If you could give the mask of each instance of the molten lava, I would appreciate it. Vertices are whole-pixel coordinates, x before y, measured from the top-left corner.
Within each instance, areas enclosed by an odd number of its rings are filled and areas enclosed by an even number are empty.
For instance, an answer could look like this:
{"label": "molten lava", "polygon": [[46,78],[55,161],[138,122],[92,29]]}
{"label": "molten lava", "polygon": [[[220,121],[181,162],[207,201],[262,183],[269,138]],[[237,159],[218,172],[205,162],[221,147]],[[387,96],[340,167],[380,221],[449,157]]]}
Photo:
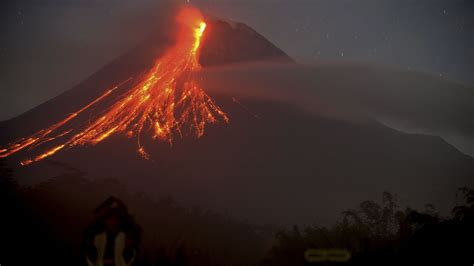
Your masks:
{"label": "molten lava", "polygon": [[145,158],[150,158],[141,141],[145,132],[149,132],[152,139],[172,143],[173,137],[177,135],[181,137],[186,133],[201,137],[207,124],[221,121],[228,122],[228,117],[203,90],[196,81],[195,74],[202,68],[198,61],[201,39],[207,25],[198,11],[191,9],[183,9],[178,16],[179,31],[176,44],[161,57],[156,60],[154,65],[145,76],[121,97],[106,108],[106,110],[84,125],[73,129],[67,127],[71,121],[76,118],[82,113],[103,100],[124,84],[131,82],[131,77],[112,88],[79,110],[69,115],[63,120],[26,138],[20,140],[0,150],[0,158],[9,156],[25,149],[30,151],[55,140],[56,145],[48,148],[38,155],[20,162],[24,165],[39,161],[60,151],[80,145],[95,145],[115,134],[124,134],[129,137],[136,137],[139,154]]}

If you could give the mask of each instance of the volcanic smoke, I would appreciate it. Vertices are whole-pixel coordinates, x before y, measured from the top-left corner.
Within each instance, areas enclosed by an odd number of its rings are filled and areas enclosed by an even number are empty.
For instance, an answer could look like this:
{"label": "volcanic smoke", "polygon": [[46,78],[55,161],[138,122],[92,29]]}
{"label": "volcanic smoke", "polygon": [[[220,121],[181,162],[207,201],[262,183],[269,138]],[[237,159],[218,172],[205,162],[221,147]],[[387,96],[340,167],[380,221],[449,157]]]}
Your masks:
{"label": "volcanic smoke", "polygon": [[91,107],[97,104],[110,95],[120,87],[132,81],[131,77],[112,88],[79,110],[69,115],[63,120],[30,136],[19,140],[4,148],[0,148],[0,158],[6,157],[25,149],[31,151],[55,140],[61,144],[46,148],[38,155],[22,161],[21,165],[25,165],[42,160],[60,151],[80,145],[95,145],[115,134],[123,134],[130,138],[135,137],[137,141],[137,152],[147,160],[149,156],[141,140],[145,132],[149,132],[152,139],[172,143],[174,135],[182,137],[186,134],[191,134],[200,137],[204,134],[206,125],[220,121],[228,122],[228,117],[203,90],[196,81],[195,74],[202,68],[198,61],[201,41],[206,25],[200,12],[194,9],[187,8],[180,11],[177,17],[179,28],[176,44],[172,47],[161,57],[156,60],[153,66],[143,78],[104,111],[91,120],[76,129],[68,128],[69,123]]}

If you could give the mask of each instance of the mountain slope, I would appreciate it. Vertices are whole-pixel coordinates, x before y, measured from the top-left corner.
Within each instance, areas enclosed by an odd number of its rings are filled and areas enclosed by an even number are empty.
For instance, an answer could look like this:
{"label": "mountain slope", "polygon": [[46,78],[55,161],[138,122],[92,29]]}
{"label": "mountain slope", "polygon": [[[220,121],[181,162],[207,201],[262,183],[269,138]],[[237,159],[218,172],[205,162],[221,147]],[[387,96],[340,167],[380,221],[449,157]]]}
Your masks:
{"label": "mountain slope", "polygon": [[[256,222],[285,222],[292,223],[329,222],[334,220],[339,212],[365,199],[377,199],[382,191],[387,190],[397,194],[400,198],[401,203],[419,207],[430,202],[446,213],[454,203],[454,194],[457,187],[472,184],[474,160],[462,154],[438,137],[406,134],[391,129],[374,122],[357,123],[314,116],[287,105],[260,101],[243,101],[248,107],[259,115],[259,120],[228,100],[219,97],[219,101],[232,119],[229,125],[220,125],[210,128],[202,139],[185,139],[177,142],[171,147],[166,144],[149,144],[152,161],[145,160],[138,156],[134,143],[124,137],[118,136],[94,147],[77,148],[57,155],[53,160],[67,163],[84,171],[94,178],[117,177],[133,189],[160,197],[169,195],[187,204],[209,207],[222,211],[227,210],[236,216]],[[41,162],[30,167],[18,169],[16,173],[22,181],[37,182],[61,169],[47,162]]]}

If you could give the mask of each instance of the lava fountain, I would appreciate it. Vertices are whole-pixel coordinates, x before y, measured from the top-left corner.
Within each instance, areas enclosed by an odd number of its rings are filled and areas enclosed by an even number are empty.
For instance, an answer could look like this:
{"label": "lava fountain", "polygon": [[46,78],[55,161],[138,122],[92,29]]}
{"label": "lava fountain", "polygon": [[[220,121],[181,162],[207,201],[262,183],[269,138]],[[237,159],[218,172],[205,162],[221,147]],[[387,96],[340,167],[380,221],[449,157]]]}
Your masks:
{"label": "lava fountain", "polygon": [[[30,153],[36,150],[40,150],[36,155],[20,162],[23,166],[49,157],[62,150],[66,150],[79,145],[95,145],[115,134],[122,134],[137,141],[137,152],[146,159],[150,157],[141,141],[145,134],[155,140],[172,143],[174,137],[190,134],[200,137],[204,134],[206,125],[220,121],[228,123],[228,117],[213,100],[199,85],[196,80],[196,73],[202,68],[198,61],[201,41],[206,25],[200,12],[194,9],[187,8],[180,11],[177,17],[179,28],[175,45],[166,51],[164,55],[157,59],[151,69],[125,93],[103,111],[83,125],[72,128],[68,125],[86,110],[102,101],[124,84],[131,82],[131,77],[112,88],[107,90],[97,98],[61,121],[28,137],[18,140],[4,148],[0,148],[0,158],[7,157],[25,149]],[[50,145],[54,141],[55,145]]]}

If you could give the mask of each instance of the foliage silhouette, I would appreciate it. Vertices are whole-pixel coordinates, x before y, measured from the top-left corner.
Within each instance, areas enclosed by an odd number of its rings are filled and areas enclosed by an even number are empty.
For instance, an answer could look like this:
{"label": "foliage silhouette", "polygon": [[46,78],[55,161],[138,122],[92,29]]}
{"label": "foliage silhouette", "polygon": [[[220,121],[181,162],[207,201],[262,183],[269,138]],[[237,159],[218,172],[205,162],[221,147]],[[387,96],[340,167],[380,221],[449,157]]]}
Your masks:
{"label": "foliage silhouette", "polygon": [[[84,173],[66,165],[64,174],[31,187],[21,187],[14,179],[4,160],[0,160],[0,206],[2,210],[2,220],[0,248],[0,263],[7,265],[84,265],[83,242],[87,227],[93,220],[93,210],[111,195],[124,202],[134,219],[143,230],[140,250],[136,265],[310,265],[303,256],[308,249],[343,249],[351,252],[351,258],[345,265],[386,265],[425,264],[470,265],[474,260],[474,208],[474,190],[469,188],[459,188],[459,194],[463,201],[454,207],[449,217],[441,217],[433,206],[428,204],[425,210],[419,211],[408,208],[402,210],[392,194],[384,192],[380,203],[373,201],[364,201],[355,208],[343,212],[341,221],[331,227],[311,226],[294,226],[277,230],[275,226],[258,226],[239,221],[232,217],[196,208],[185,208],[170,198],[164,197],[156,199],[141,193],[132,194],[115,179],[91,180],[84,178]],[[324,265],[338,264],[325,261]]]}
{"label": "foliage silhouette", "polygon": [[[404,211],[400,210],[396,200],[392,194],[384,191],[381,205],[373,201],[364,201],[354,210],[349,210],[342,213],[342,221],[330,228],[311,226],[301,229],[296,226],[291,229],[280,230],[276,235],[276,242],[263,261],[263,265],[309,265],[304,256],[305,251],[309,249],[320,249],[335,248],[348,250],[352,253],[352,257],[346,264],[353,265],[403,265],[415,263],[426,265],[431,263],[436,265],[441,262],[451,265],[470,265],[474,260],[474,244],[472,240],[474,236],[474,189],[460,188],[465,203],[454,208],[451,217],[441,218],[433,206],[428,204],[425,211],[421,212],[408,208]],[[326,265],[330,262],[322,262]]]}

